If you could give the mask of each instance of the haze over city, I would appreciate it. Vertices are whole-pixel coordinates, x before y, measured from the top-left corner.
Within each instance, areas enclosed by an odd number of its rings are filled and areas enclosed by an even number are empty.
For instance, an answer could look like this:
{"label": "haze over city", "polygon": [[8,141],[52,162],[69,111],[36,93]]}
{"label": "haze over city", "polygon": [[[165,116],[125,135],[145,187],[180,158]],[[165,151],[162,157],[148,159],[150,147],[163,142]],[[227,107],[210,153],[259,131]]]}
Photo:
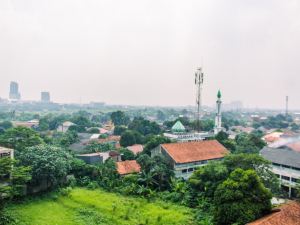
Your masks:
{"label": "haze over city", "polygon": [[296,101],[300,96],[298,85],[300,81],[300,65],[297,61],[300,57],[300,3],[296,1],[178,1],[171,0],[159,1],[142,1],[138,0],[120,1],[72,0],[49,1],[43,0],[0,0],[0,97],[8,97],[10,80],[19,82],[22,99],[38,100],[42,91],[50,91],[52,100],[56,102],[77,102],[102,101],[111,104],[152,105],[172,106],[195,105],[194,71],[202,65],[205,75],[203,94],[203,102],[207,105],[214,105],[218,89],[222,90],[224,103],[241,99],[246,107],[275,108],[284,108],[285,95],[290,95],[290,109],[300,109],[300,103]]}

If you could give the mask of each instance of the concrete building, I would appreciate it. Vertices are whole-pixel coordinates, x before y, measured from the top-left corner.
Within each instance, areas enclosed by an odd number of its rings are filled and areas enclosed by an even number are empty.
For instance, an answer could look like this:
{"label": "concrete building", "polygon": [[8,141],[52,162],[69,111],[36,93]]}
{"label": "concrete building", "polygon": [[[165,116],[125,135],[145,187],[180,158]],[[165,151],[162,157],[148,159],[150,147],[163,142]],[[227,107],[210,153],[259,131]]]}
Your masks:
{"label": "concrete building", "polygon": [[229,151],[222,145],[218,141],[214,140],[205,140],[207,141],[193,142],[174,143],[162,144],[156,148],[151,151],[151,156],[162,155],[166,157],[166,158],[172,166],[176,177],[179,178],[188,179],[197,168],[206,165],[210,161],[218,160],[223,159],[226,154],[229,154]]}
{"label": "concrete building", "polygon": [[41,102],[45,103],[49,103],[50,101],[50,92],[41,92]]}
{"label": "concrete building", "polygon": [[289,197],[295,197],[296,193],[295,186],[300,183],[300,152],[293,148],[288,146],[283,146],[279,148],[264,147],[260,152],[260,155],[266,159],[272,162],[272,172],[276,174],[280,180],[280,184],[283,190],[287,192]]}
{"label": "concrete building", "polygon": [[12,81],[10,84],[10,86],[9,99],[13,101],[19,100],[21,99],[21,95],[19,91],[19,86],[17,82]]}

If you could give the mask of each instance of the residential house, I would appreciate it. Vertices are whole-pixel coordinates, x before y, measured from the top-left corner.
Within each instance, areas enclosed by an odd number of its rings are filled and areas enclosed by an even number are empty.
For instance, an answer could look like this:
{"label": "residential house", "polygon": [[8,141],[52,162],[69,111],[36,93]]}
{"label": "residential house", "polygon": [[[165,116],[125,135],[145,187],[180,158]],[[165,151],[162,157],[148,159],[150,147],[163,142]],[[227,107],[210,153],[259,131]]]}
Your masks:
{"label": "residential house", "polygon": [[224,158],[225,155],[229,154],[229,151],[221,144],[215,140],[204,140],[206,141],[189,142],[175,143],[161,144],[156,148],[151,151],[151,156],[160,155],[165,156],[172,166],[176,177],[181,178],[188,179],[197,168],[206,165],[210,161],[220,160]]}
{"label": "residential house", "polygon": [[248,225],[300,225],[300,203],[299,203],[295,201],[291,201],[285,204],[284,204],[277,208],[273,209],[271,213],[257,220],[247,224]]}
{"label": "residential house", "polygon": [[58,126],[57,131],[61,132],[65,132],[69,130],[68,129],[72,126],[77,125],[69,121],[65,121],[65,122]]}
{"label": "residential house", "polygon": [[137,155],[137,154],[142,152],[143,150],[143,145],[139,144],[134,144],[136,145],[129,146],[126,148],[134,154]]}
{"label": "residential house", "polygon": [[110,158],[116,162],[122,161],[121,160],[121,156],[118,152],[114,151],[110,151],[106,152],[100,152],[84,154],[78,154],[76,157],[84,161],[88,164],[95,164],[104,163],[107,159],[111,159]]}
{"label": "residential house", "polygon": [[3,147],[0,146],[0,158],[5,157],[10,157],[12,160],[14,157],[14,150],[12,149],[7,148]]}
{"label": "residential house", "polygon": [[140,166],[137,162],[136,160],[125,160],[127,161],[116,162],[117,172],[122,176],[134,173],[139,173],[141,171],[141,167]]}

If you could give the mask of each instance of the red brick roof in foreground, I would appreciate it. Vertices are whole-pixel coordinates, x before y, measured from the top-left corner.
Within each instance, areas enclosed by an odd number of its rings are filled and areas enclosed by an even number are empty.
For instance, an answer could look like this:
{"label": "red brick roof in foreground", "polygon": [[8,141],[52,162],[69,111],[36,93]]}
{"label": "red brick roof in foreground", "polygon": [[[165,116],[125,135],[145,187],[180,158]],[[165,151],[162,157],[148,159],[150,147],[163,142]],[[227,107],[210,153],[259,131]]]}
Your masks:
{"label": "red brick roof in foreground", "polygon": [[214,140],[206,140],[208,141],[190,142],[178,143],[162,144],[161,146],[173,160],[177,163],[186,163],[206,160],[222,158],[227,154],[230,152],[221,144],[218,141]]}
{"label": "red brick roof in foreground", "polygon": [[250,225],[300,225],[300,203],[294,201],[290,201],[290,202],[279,207],[279,210],[274,210],[274,212],[253,222],[247,224]]}
{"label": "red brick roof in foreground", "polygon": [[134,173],[139,173],[141,171],[141,167],[140,166],[137,162],[136,160],[128,160],[126,161],[116,162],[117,168],[117,170],[120,175],[124,175]]}

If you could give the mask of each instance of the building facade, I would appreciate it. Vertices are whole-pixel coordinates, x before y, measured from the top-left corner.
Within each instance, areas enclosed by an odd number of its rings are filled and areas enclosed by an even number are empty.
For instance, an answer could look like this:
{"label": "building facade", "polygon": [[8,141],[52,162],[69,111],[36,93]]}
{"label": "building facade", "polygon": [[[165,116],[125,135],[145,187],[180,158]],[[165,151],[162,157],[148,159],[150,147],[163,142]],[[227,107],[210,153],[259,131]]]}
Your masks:
{"label": "building facade", "polygon": [[10,88],[9,97],[10,100],[19,100],[21,99],[21,95],[19,91],[19,86],[17,82],[12,81],[10,84]]}
{"label": "building facade", "polygon": [[48,92],[41,92],[41,102],[45,103],[49,103],[50,101],[50,93]]}

